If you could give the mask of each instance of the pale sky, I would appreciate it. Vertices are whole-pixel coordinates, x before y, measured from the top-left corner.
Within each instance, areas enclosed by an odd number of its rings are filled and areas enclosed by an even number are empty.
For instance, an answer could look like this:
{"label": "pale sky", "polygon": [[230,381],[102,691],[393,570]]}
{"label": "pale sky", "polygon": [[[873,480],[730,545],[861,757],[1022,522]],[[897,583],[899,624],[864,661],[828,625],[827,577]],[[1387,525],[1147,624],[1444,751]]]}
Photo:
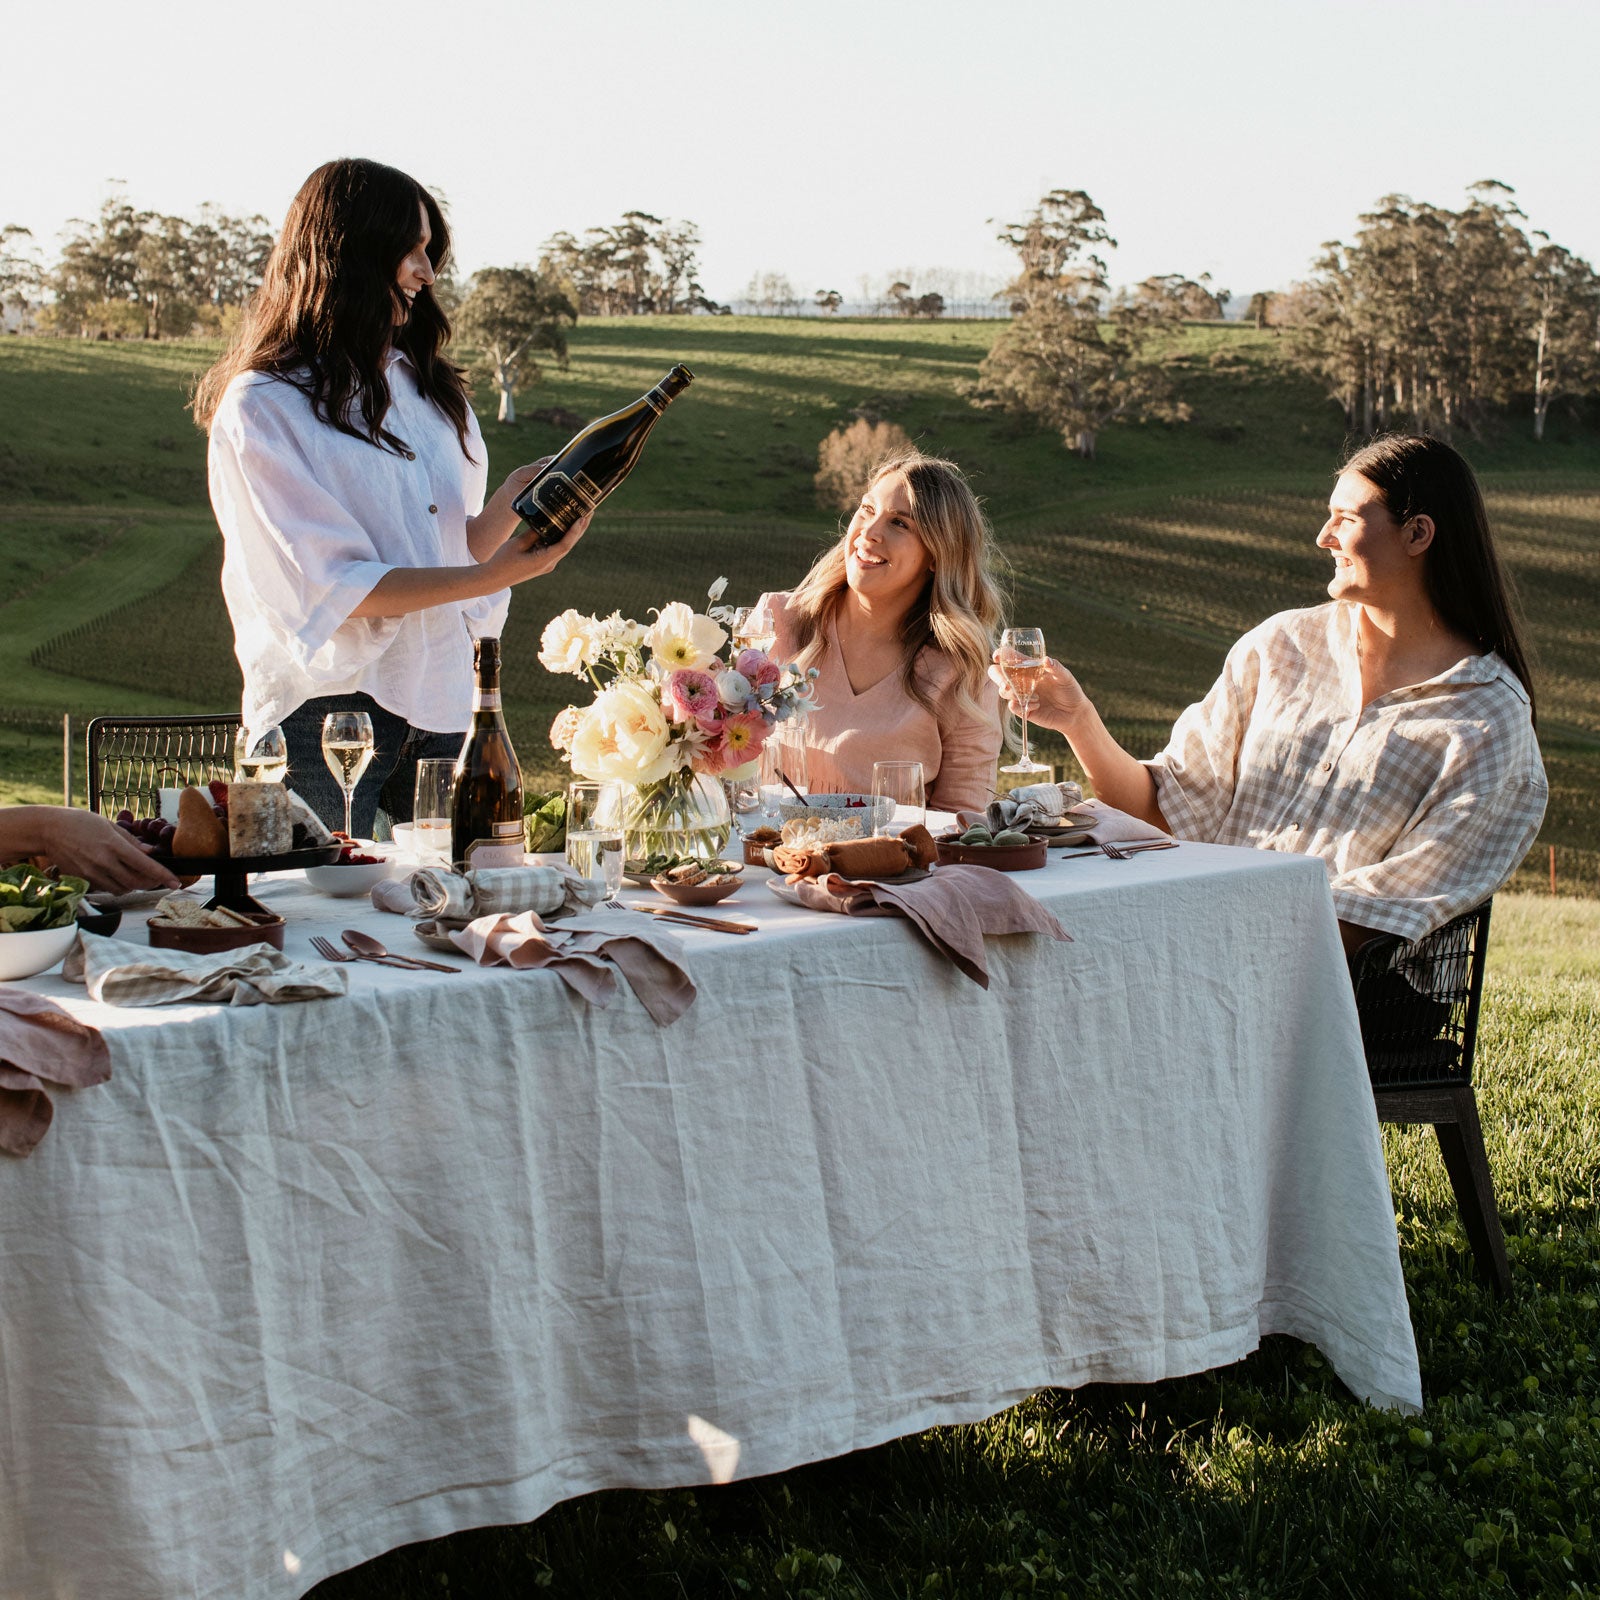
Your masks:
{"label": "pale sky", "polygon": [[4,27],[5,86],[0,105],[0,221],[30,226],[49,257],[67,218],[92,214],[116,178],[139,207],[191,214],[206,200],[278,222],[309,170],[334,155],[367,155],[403,168],[447,198],[463,269],[534,259],[549,234],[609,222],[631,207],[700,224],[705,289],[729,300],[760,270],[785,272],[804,295],[909,267],[1004,274],[1010,261],[987,219],[1016,220],[1050,187],[1087,189],[1122,247],[1110,257],[1116,282],[1177,270],[1246,293],[1304,276],[1322,241],[1353,234],[1359,213],[1390,191],[1454,207],[1474,179],[1507,181],[1536,228],[1600,264],[1600,4],[1593,0],[1163,0],[1089,5],[1077,0],[814,0],[805,6],[712,0],[592,0],[564,3],[281,0],[271,5],[166,0],[157,8],[91,1],[58,11],[38,4]]}

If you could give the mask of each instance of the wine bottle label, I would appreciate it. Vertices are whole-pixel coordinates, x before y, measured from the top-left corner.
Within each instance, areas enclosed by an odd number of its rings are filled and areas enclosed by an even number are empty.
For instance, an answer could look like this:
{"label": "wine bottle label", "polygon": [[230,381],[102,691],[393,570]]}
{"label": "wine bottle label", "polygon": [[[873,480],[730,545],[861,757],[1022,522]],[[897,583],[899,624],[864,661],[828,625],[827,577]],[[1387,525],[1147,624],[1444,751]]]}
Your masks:
{"label": "wine bottle label", "polygon": [[[479,839],[467,844],[464,860],[465,869],[470,871],[487,868],[518,867],[523,865],[523,844],[520,824],[513,824],[519,837],[510,841],[503,839]],[[496,833],[505,825],[495,824]]]}
{"label": "wine bottle label", "polygon": [[528,492],[530,498],[553,522],[564,530],[570,528],[579,518],[593,510],[603,497],[597,485],[583,472],[579,471],[570,476],[559,472],[550,472],[533,484]]}
{"label": "wine bottle label", "polygon": [[500,709],[502,705],[502,698],[500,689],[487,690],[480,689],[475,690],[473,706],[474,710]]}

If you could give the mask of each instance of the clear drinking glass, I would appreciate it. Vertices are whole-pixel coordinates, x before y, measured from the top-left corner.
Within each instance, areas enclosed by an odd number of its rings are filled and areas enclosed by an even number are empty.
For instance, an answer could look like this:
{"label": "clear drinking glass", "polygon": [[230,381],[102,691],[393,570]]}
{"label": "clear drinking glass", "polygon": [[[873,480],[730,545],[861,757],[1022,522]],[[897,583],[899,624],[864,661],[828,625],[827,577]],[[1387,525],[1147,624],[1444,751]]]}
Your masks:
{"label": "clear drinking glass", "polygon": [[873,764],[873,794],[875,815],[882,800],[890,800],[893,805],[888,820],[875,827],[874,832],[879,835],[898,835],[910,827],[926,822],[926,796],[923,764],[917,761],[880,761]]}
{"label": "clear drinking glass", "polygon": [[280,727],[274,724],[265,727],[253,734],[242,725],[236,733],[234,749],[234,776],[237,781],[282,782],[286,778],[288,757],[286,740]]}
{"label": "clear drinking glass", "polygon": [[1017,709],[1020,716],[1022,746],[1019,761],[999,768],[1001,772],[1026,774],[1049,772],[1050,768],[1033,760],[1029,746],[1028,715],[1036,703],[1034,690],[1048,660],[1042,630],[1035,628],[1014,628],[1003,631],[999,652],[999,666],[1017,695]]}
{"label": "clear drinking glass", "polygon": [[776,725],[771,731],[760,756],[759,790],[762,816],[769,824],[775,825],[779,818],[779,803],[795,798],[783,780],[786,776],[802,795],[809,794],[807,778],[806,739],[803,723],[788,722]]}
{"label": "clear drinking glass", "polygon": [[345,802],[345,835],[351,835],[351,810],[354,791],[374,755],[374,732],[369,714],[360,712],[337,712],[324,717],[321,746],[328,768],[340,786]]}
{"label": "clear drinking glass", "polygon": [[411,841],[412,852],[419,860],[431,865],[449,865],[451,845],[451,805],[454,789],[454,760],[429,758],[417,761]]}
{"label": "clear drinking glass", "polygon": [[565,861],[585,878],[602,883],[606,897],[614,897],[621,888],[624,862],[623,799],[621,788],[616,782],[583,780],[569,783],[567,793]]}
{"label": "clear drinking glass", "polygon": [[730,623],[730,634],[735,651],[750,648],[769,654],[775,643],[775,620],[765,604],[737,608]]}

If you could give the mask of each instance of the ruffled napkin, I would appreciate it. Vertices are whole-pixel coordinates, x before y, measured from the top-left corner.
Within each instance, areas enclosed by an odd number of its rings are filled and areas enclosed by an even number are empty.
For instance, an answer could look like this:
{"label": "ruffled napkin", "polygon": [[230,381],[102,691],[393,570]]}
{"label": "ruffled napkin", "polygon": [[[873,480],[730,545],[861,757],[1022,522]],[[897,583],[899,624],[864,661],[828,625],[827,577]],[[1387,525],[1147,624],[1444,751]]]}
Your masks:
{"label": "ruffled napkin", "polygon": [[[1047,822],[1056,825],[1090,824],[1076,842],[1096,845],[1104,843],[1120,844],[1170,840],[1170,836],[1159,829],[1098,799],[1076,800],[1063,811],[1050,816],[1037,815],[1029,818],[1030,822]],[[1006,802],[992,802],[986,813],[959,811],[956,818],[964,827],[981,822],[992,828],[995,807]],[[1033,786],[1045,790],[1076,790],[1075,784]],[[1009,826],[1025,830],[1029,823],[1014,819]],[[1019,789],[1016,794],[1032,792]]]}
{"label": "ruffled napkin", "polygon": [[597,903],[604,895],[604,885],[584,877],[564,863],[510,868],[487,868],[463,874],[444,868],[422,868],[406,879],[382,881],[372,889],[371,899],[376,909],[459,924],[490,915],[512,915],[530,911],[540,915],[581,911]]}
{"label": "ruffled napkin", "polygon": [[204,954],[142,946],[125,940],[79,935],[62,965],[63,978],[86,984],[90,999],[112,1005],[145,1006],[191,1002],[235,1005],[280,1004],[343,996],[348,991],[348,977],[339,965],[296,961],[263,942],[228,951]]}
{"label": "ruffled napkin", "polygon": [[548,968],[589,1003],[605,1009],[615,995],[619,973],[657,1024],[668,1025],[685,1012],[696,998],[696,987],[684,963],[681,942],[659,925],[626,913],[604,910],[584,913],[550,929],[534,911],[484,916],[448,933],[449,940],[482,966],[505,965],[520,969]]}
{"label": "ruffled napkin", "polygon": [[106,1082],[111,1075],[110,1053],[100,1032],[45,997],[18,988],[0,987],[0,1152],[26,1158],[49,1130],[54,1108],[45,1087],[47,1083],[74,1089]]}
{"label": "ruffled napkin", "polygon": [[993,833],[1008,828],[1023,832],[1033,823],[1061,824],[1069,810],[1083,800],[1082,790],[1076,783],[1066,782],[1019,786],[991,802],[981,817],[974,815],[974,820],[983,820]]}
{"label": "ruffled napkin", "polygon": [[799,881],[792,887],[801,904],[813,909],[855,915],[902,915],[910,919],[924,937],[967,976],[986,989],[989,985],[984,938],[988,934],[1037,933],[1068,943],[1072,938],[1053,915],[1008,875],[978,866],[946,865],[922,880],[901,884],[851,882],[837,875]]}

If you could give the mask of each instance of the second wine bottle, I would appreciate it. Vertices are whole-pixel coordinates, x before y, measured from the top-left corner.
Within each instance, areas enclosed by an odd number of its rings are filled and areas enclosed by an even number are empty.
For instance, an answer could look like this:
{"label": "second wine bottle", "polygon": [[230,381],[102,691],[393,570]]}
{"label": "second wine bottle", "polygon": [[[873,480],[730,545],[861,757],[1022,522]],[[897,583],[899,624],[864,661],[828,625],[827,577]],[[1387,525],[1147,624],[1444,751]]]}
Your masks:
{"label": "second wine bottle", "polygon": [[475,688],[472,721],[455,768],[451,813],[451,861],[458,870],[522,866],[524,841],[523,788],[519,764],[507,732],[501,707],[499,639],[481,638],[474,641]]}

